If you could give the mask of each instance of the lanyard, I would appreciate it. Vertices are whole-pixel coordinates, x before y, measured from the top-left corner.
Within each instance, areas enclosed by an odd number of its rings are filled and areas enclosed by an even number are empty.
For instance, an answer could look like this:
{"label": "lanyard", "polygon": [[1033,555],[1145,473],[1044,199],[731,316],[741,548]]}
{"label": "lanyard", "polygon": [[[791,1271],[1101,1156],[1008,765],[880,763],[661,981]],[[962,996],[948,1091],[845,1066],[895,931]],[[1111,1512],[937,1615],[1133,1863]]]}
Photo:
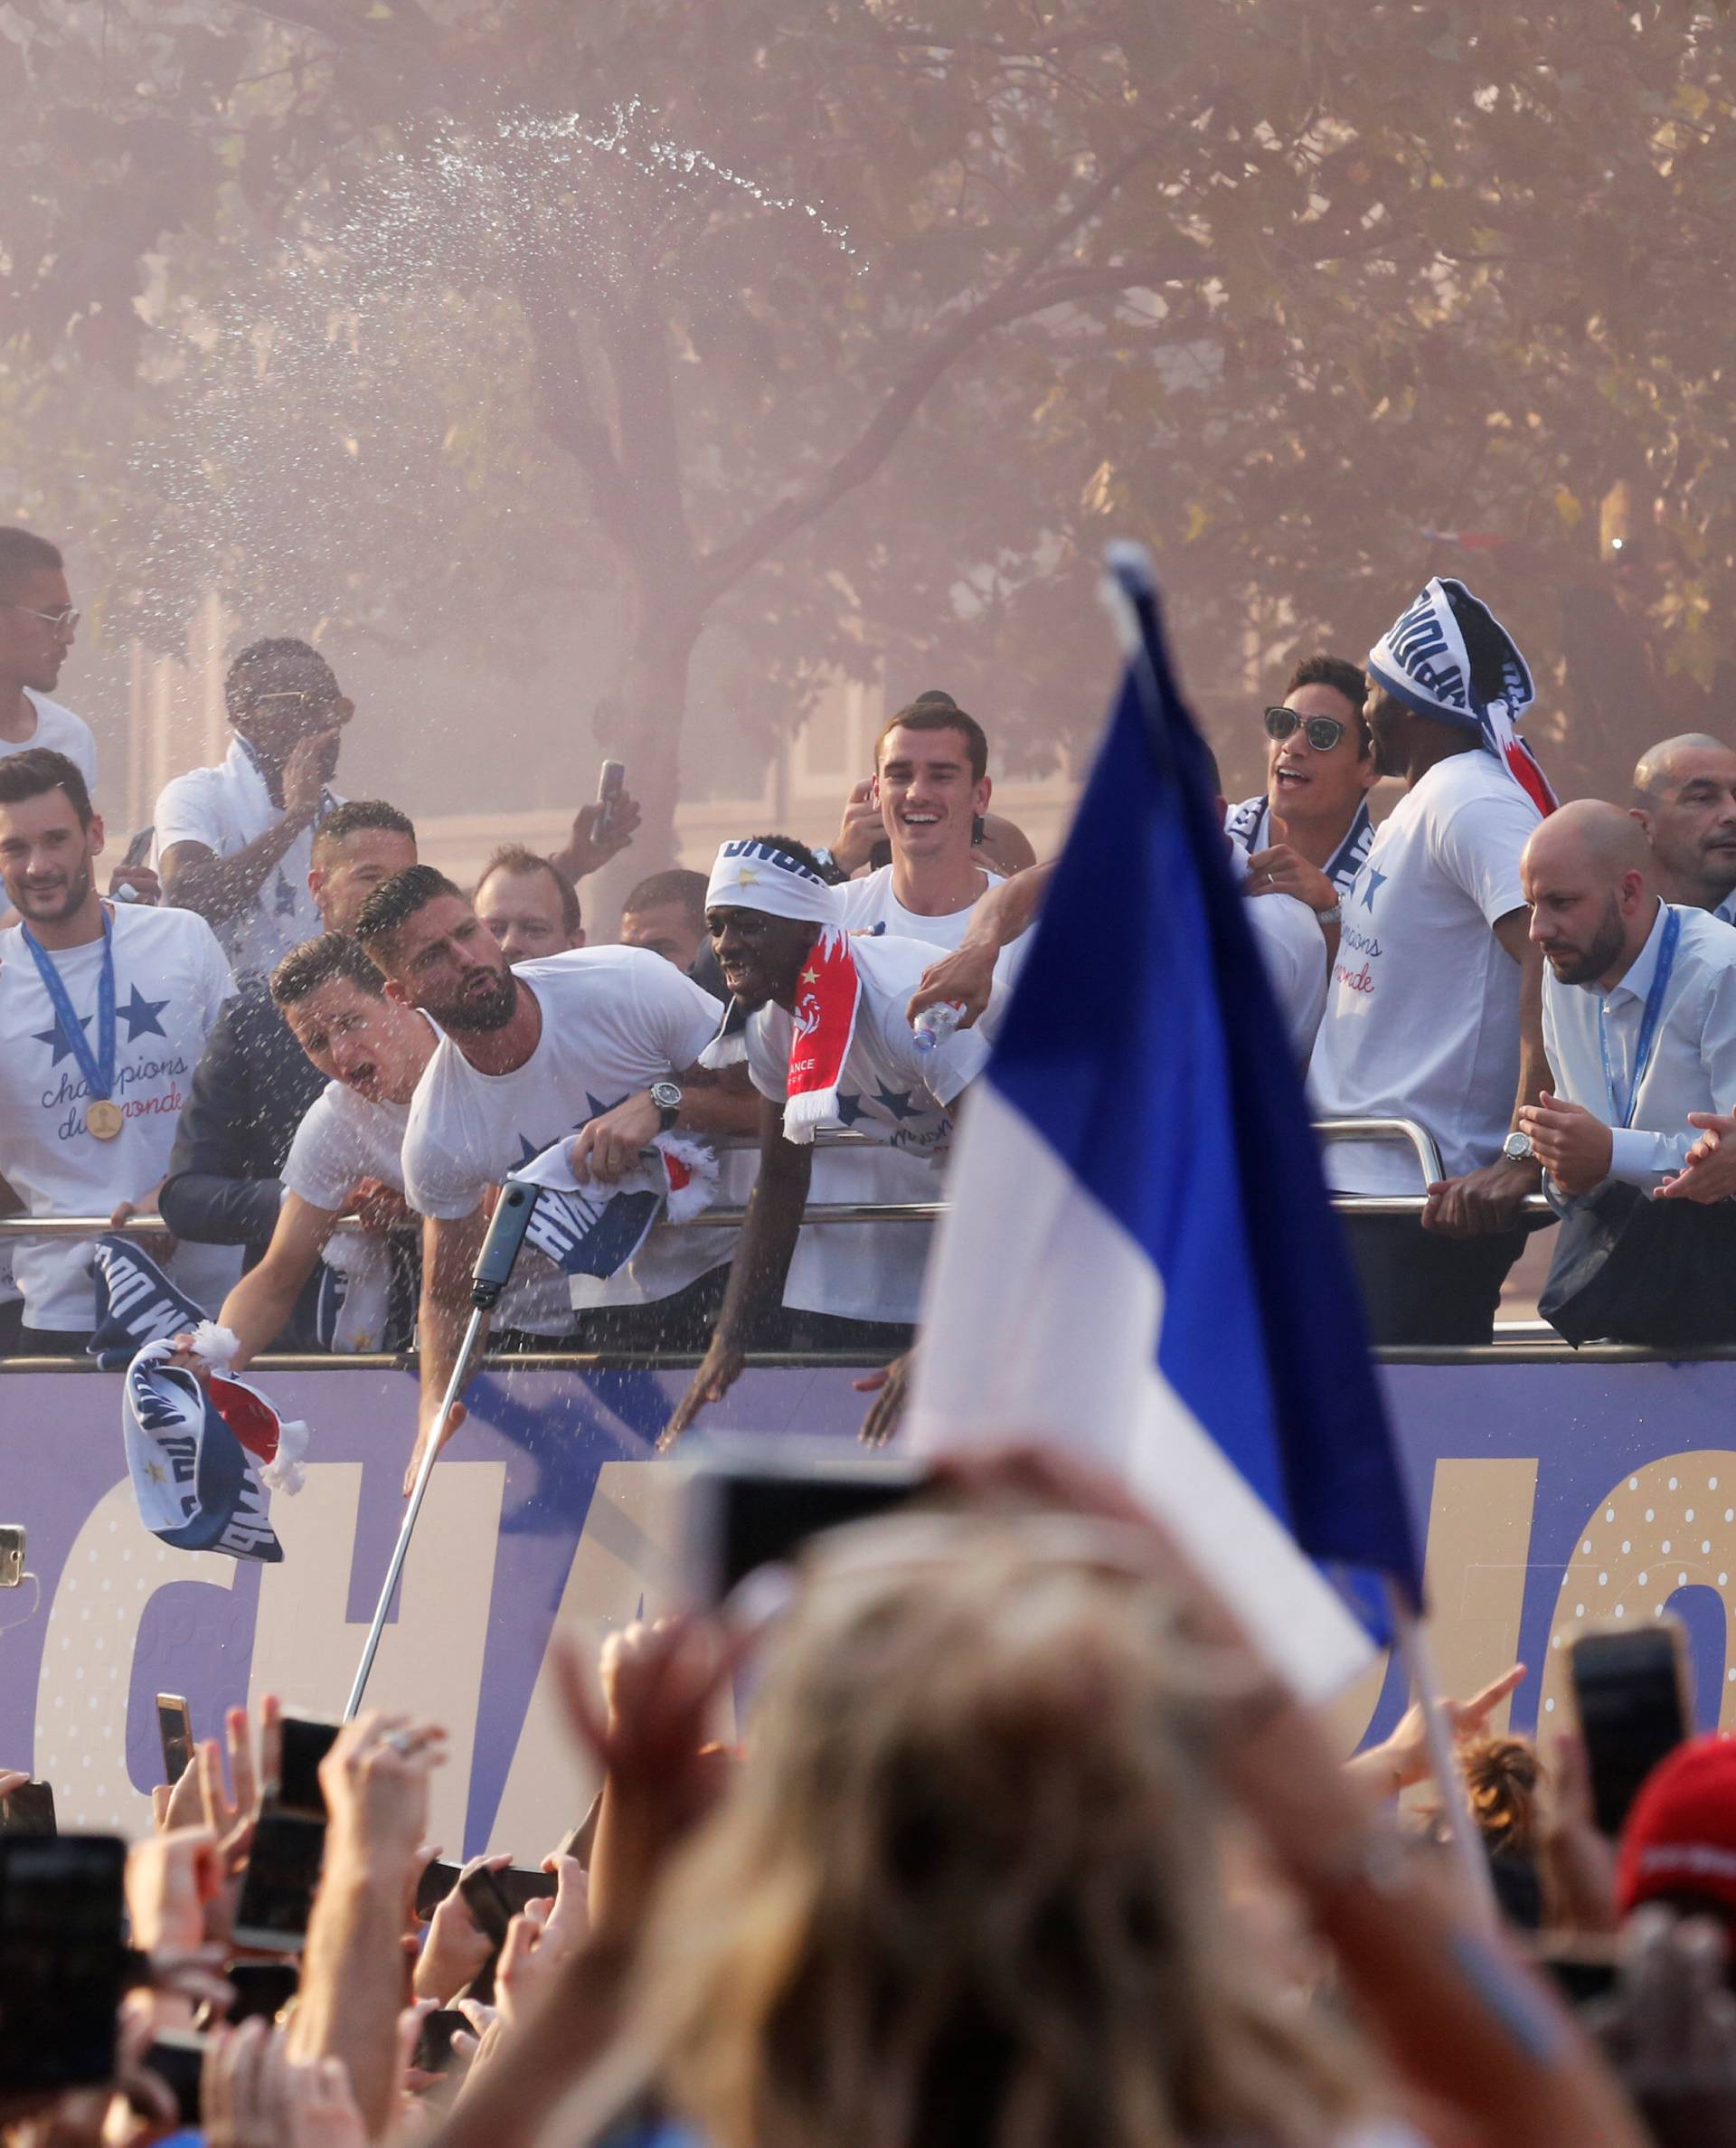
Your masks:
{"label": "lanyard", "polygon": [[1596,1004],[1600,1054],[1611,1121],[1625,1129],[1632,1126],[1638,1095],[1656,1043],[1681,929],[1680,913],[1665,905],[1665,922],[1651,985],[1647,994],[1636,1049],[1635,1066],[1625,1111],[1617,1121],[1616,1087],[1605,1023],[1606,997],[1599,994]]}
{"label": "lanyard", "polygon": [[115,1085],[117,1046],[115,981],[111,922],[106,910],[102,911],[103,949],[98,991],[98,1048],[94,1055],[58,968],[26,925],[20,925],[24,942],[32,954],[62,1035],[85,1080],[92,1100],[108,1100]]}

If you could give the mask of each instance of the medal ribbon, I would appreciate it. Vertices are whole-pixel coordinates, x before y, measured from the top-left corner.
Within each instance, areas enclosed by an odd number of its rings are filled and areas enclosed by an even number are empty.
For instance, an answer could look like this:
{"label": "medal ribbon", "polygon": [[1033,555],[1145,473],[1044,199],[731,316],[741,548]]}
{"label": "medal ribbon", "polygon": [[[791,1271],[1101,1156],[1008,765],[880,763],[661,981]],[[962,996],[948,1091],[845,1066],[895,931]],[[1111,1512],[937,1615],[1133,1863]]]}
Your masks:
{"label": "medal ribbon", "polygon": [[73,1008],[64,981],[56,964],[25,924],[21,924],[22,937],[33,960],[64,1037],[87,1083],[91,1101],[108,1101],[115,1085],[117,1057],[116,995],[111,921],[106,909],[102,911],[103,949],[98,991],[98,1046],[94,1055]]}
{"label": "medal ribbon", "polygon": [[1606,997],[1599,995],[1597,1005],[1599,1038],[1611,1121],[1625,1129],[1631,1128],[1640,1089],[1655,1048],[1665,998],[1673,968],[1681,930],[1680,913],[1666,905],[1665,925],[1652,981],[1646,998],[1636,1049],[1635,1066],[1625,1111],[1617,1118],[1616,1086],[1605,1022]]}

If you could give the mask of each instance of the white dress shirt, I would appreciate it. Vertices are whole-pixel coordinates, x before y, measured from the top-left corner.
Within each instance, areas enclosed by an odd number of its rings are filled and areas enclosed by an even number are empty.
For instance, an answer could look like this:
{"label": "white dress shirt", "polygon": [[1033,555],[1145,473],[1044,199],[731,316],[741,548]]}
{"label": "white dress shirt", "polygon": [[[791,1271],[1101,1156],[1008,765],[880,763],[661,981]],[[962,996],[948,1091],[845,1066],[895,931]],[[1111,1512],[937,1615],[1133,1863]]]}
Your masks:
{"label": "white dress shirt", "polygon": [[[1543,1014],[1545,1045],[1558,1094],[1582,1107],[1612,1129],[1611,1179],[1649,1188],[1679,1168],[1698,1133],[1685,1123],[1690,1112],[1730,1112],[1736,1103],[1736,929],[1697,908],[1660,904],[1650,934],[1625,976],[1613,987],[1566,985],[1544,969]],[[1673,912],[1682,923],[1650,1059],[1643,1071],[1630,1123],[1625,1126],[1646,1003],[1655,978],[1666,917]],[[1603,1007],[1613,1099],[1599,1036],[1599,1003]]]}

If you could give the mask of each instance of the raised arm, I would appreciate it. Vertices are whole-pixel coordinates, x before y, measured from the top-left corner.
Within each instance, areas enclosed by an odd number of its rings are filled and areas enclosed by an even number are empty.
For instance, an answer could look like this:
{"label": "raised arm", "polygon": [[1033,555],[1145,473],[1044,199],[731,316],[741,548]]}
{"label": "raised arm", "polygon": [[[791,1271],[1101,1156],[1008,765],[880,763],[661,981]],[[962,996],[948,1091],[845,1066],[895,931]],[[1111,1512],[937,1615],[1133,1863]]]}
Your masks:
{"label": "raised arm", "polygon": [[975,905],[967,933],[957,949],[926,970],[906,1009],[911,1021],[924,1008],[942,1001],[961,1003],[965,1009],[959,1027],[971,1027],[987,1008],[993,989],[995,963],[1005,946],[1022,936],[1034,922],[1055,867],[1052,859],[1023,870],[987,891]]}
{"label": "raised arm", "polygon": [[335,728],[297,742],[283,769],[284,815],[274,826],[237,852],[222,858],[206,845],[189,840],[172,844],[163,855],[163,895],[166,905],[194,910],[214,924],[235,915],[255,898],[266,877],[316,818],[326,785],[335,771],[341,730]]}
{"label": "raised arm", "polygon": [[704,1405],[722,1398],[742,1369],[747,1349],[764,1318],[781,1304],[785,1279],[797,1240],[811,1181],[813,1149],[787,1141],[782,1132],[782,1103],[760,1098],[761,1159],[731,1273],[726,1295],[707,1354],[659,1442],[660,1450],[674,1444]]}

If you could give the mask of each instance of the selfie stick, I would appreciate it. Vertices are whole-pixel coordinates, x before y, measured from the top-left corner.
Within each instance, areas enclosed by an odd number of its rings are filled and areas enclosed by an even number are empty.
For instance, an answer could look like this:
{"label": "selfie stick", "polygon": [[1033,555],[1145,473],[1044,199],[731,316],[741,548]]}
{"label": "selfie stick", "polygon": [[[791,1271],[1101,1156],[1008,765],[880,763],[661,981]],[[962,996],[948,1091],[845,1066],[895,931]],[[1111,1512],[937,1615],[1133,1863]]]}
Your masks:
{"label": "selfie stick", "polygon": [[399,1583],[423,1500],[442,1442],[439,1435],[466,1385],[485,1324],[510,1275],[541,1192],[534,1183],[509,1178],[503,1187],[486,1240],[474,1271],[471,1299],[473,1308],[455,1366],[421,1459],[342,1720],[348,1723],[356,1716],[375,1659],[393,1594]]}

